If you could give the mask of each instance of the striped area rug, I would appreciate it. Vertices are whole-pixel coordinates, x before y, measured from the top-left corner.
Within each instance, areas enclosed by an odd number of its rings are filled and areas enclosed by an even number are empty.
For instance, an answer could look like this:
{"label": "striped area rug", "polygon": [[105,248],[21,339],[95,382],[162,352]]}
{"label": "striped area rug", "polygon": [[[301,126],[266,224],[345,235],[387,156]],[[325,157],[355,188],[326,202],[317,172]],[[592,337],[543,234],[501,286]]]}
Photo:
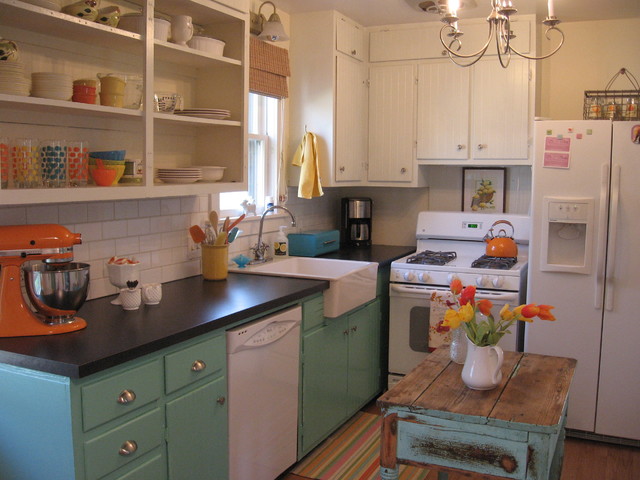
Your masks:
{"label": "striped area rug", "polygon": [[[290,473],[311,479],[324,480],[374,480],[379,479],[379,460],[381,417],[377,415],[364,412],[359,412],[350,420],[302,460]],[[400,480],[424,480],[428,474],[428,470],[410,466],[400,465],[399,474]]]}

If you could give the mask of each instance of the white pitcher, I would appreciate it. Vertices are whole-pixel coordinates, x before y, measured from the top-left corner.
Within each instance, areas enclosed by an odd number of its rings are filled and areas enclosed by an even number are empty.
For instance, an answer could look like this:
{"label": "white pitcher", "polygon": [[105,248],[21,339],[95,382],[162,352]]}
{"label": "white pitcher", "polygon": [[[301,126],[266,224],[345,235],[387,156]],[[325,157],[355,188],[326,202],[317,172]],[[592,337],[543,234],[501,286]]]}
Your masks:
{"label": "white pitcher", "polygon": [[498,346],[488,346],[480,347],[476,345],[467,338],[467,354],[461,376],[463,381],[467,387],[477,390],[489,390],[498,386],[502,379],[503,350]]}
{"label": "white pitcher", "polygon": [[191,16],[185,15],[178,15],[171,18],[171,40],[172,42],[182,46],[187,46],[187,42],[192,38],[194,29]]}

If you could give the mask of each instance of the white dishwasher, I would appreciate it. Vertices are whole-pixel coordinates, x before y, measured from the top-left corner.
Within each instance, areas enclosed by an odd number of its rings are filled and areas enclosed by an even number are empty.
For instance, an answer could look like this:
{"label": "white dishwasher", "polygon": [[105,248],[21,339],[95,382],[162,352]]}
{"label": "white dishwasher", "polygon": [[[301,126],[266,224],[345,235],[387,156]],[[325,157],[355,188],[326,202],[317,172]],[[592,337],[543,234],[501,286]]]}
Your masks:
{"label": "white dishwasher", "polygon": [[227,331],[227,346],[229,438],[229,463],[230,480],[273,480],[297,461],[298,394],[300,328],[302,307],[298,306],[231,330]]}

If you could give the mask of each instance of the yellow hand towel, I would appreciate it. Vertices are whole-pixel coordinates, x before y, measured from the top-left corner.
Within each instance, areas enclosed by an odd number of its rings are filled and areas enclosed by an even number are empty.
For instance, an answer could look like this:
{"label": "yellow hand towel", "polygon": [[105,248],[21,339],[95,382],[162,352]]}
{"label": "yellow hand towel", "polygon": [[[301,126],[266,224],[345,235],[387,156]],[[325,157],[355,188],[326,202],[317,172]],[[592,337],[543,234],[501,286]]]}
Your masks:
{"label": "yellow hand towel", "polygon": [[292,165],[301,167],[298,192],[298,197],[308,199],[324,195],[320,181],[318,152],[316,136],[310,132],[306,132],[294,155]]}

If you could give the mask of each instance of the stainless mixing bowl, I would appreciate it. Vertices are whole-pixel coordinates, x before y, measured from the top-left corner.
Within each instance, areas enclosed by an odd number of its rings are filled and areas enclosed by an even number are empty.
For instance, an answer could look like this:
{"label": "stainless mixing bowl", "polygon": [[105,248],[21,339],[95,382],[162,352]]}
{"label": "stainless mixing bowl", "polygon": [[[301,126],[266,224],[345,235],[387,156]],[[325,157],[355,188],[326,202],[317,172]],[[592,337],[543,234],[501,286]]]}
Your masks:
{"label": "stainless mixing bowl", "polygon": [[73,263],[53,264],[37,263],[23,266],[23,270],[26,292],[34,308],[45,317],[46,322],[52,324],[70,321],[86,300],[90,276],[88,263]]}

